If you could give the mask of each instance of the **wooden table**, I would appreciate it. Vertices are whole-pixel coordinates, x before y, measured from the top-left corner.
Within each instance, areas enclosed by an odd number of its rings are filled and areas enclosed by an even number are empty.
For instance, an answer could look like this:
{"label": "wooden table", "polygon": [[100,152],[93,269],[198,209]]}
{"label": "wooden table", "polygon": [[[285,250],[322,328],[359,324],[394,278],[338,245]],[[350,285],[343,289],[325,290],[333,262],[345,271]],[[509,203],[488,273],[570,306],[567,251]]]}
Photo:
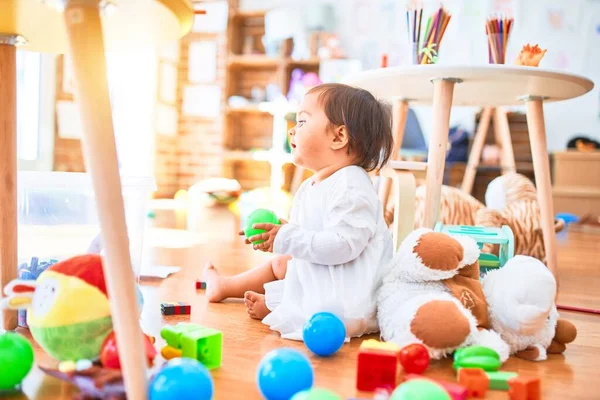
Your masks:
{"label": "wooden table", "polygon": [[433,104],[433,126],[429,141],[428,165],[427,169],[424,225],[432,229],[437,221],[443,179],[448,138],[450,112],[452,105],[495,107],[526,104],[527,116],[534,168],[548,268],[556,275],[557,261],[551,182],[543,110],[543,103],[566,100],[580,96],[592,90],[594,83],[585,77],[532,67],[501,65],[459,66],[448,66],[431,64],[374,69],[354,74],[345,78],[345,83],[361,87],[370,91],[378,97],[415,104]]}

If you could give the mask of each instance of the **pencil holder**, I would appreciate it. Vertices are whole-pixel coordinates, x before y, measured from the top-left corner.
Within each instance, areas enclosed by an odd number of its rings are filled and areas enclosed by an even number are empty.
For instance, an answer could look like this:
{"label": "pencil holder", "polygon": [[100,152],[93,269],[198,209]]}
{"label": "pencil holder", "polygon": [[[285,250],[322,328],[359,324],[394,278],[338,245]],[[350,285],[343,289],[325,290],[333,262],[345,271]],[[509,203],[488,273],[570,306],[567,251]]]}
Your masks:
{"label": "pencil holder", "polygon": [[492,33],[487,35],[488,59],[488,64],[506,64],[506,58],[508,42],[508,38],[501,34]]}
{"label": "pencil holder", "polygon": [[408,63],[411,65],[415,65],[419,64],[419,51],[418,44],[415,42],[411,42],[413,43],[409,43],[408,49],[409,53],[408,58]]}
{"label": "pencil holder", "polygon": [[437,64],[439,55],[438,45],[435,43],[431,43],[426,45],[424,44],[420,47],[419,52],[419,64]]}

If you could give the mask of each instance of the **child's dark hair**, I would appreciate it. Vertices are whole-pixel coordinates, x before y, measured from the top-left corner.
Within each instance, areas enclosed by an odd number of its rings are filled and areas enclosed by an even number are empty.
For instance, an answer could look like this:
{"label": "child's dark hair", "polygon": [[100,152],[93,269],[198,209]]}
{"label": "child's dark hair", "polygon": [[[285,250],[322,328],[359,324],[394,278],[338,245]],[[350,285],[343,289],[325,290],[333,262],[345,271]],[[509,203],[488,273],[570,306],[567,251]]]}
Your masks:
{"label": "child's dark hair", "polygon": [[331,124],[338,126],[345,125],[349,135],[349,151],[358,154],[357,164],[366,170],[371,171],[386,164],[392,154],[393,144],[391,108],[388,104],[376,99],[371,93],[366,90],[345,85],[332,83],[319,85],[312,88],[307,93],[319,93],[319,102],[323,105],[324,111]]}

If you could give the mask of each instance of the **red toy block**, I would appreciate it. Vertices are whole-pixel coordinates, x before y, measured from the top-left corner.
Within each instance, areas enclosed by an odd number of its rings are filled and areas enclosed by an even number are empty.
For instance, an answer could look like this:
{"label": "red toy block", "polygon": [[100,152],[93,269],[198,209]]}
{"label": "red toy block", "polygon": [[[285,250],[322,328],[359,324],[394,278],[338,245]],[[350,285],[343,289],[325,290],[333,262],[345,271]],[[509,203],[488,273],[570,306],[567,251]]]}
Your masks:
{"label": "red toy block", "polygon": [[509,388],[508,393],[511,400],[541,400],[541,383],[539,378],[537,377],[517,376],[517,377],[509,379],[508,382]]}
{"label": "red toy block", "polygon": [[466,400],[468,397],[468,393],[467,388],[461,385],[451,382],[436,379],[417,374],[408,374],[403,377],[404,382],[413,379],[424,379],[429,380],[443,387],[450,395],[453,400]]}
{"label": "red toy block", "polygon": [[196,290],[201,289],[206,289],[207,285],[206,282],[197,280],[195,286],[196,286]]}
{"label": "red toy block", "polygon": [[191,313],[191,307],[188,303],[178,302],[162,302],[161,305],[161,313],[164,315],[179,315],[183,314],[188,315]]}
{"label": "red toy block", "polygon": [[489,387],[489,378],[483,369],[479,368],[460,368],[458,371],[458,380],[459,384],[465,386],[467,389],[467,393],[469,397],[484,398]]}
{"label": "red toy block", "polygon": [[356,388],[360,391],[364,391],[371,392],[378,388],[384,388],[388,386],[393,388],[397,386],[397,378],[399,371],[398,357],[396,352],[381,350],[360,348],[358,358]]}

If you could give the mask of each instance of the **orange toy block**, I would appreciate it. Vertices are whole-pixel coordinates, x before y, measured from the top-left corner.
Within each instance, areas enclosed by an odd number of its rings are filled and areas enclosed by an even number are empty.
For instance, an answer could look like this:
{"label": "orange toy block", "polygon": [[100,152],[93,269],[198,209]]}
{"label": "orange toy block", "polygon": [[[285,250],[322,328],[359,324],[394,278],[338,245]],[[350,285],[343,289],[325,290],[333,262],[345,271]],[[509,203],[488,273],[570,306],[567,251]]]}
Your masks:
{"label": "orange toy block", "polygon": [[537,377],[517,376],[508,380],[509,389],[508,393],[511,400],[541,400],[541,383],[539,378]]}
{"label": "orange toy block", "polygon": [[489,387],[489,378],[484,370],[480,368],[460,368],[458,371],[458,380],[459,384],[465,386],[469,397],[484,398]]}

